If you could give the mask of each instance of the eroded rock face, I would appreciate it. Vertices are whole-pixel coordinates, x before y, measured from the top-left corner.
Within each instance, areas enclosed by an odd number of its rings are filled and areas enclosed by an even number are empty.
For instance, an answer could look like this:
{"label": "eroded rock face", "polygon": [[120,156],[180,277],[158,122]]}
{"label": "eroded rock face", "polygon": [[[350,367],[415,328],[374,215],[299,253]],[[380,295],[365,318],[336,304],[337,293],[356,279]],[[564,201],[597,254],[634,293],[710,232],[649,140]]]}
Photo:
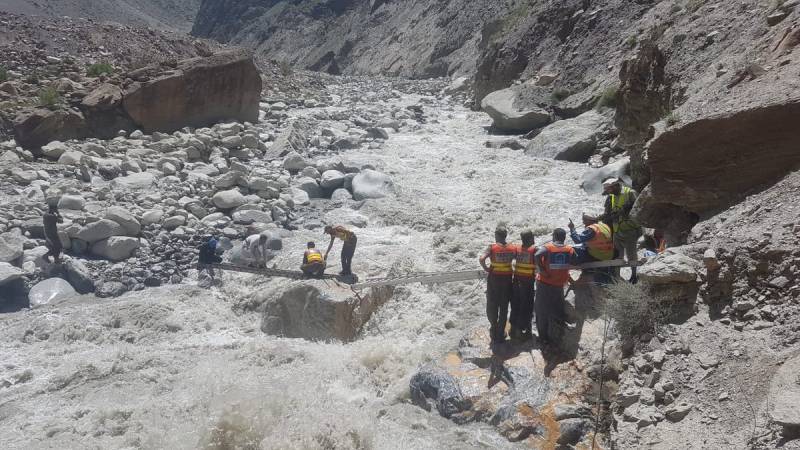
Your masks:
{"label": "eroded rock face", "polygon": [[341,289],[332,289],[321,281],[310,280],[291,284],[266,303],[261,328],[266,334],[313,340],[334,340],[349,341],[354,339],[375,310],[391,297],[392,290],[388,288],[373,289],[360,297],[353,295],[350,291]]}
{"label": "eroded rock face", "polygon": [[147,132],[160,131],[170,132],[186,126],[204,126],[228,119],[253,122],[258,120],[259,104],[262,82],[251,56],[244,51],[226,51],[207,57],[194,58],[179,62],[175,71],[152,80],[132,85],[124,94],[123,106],[128,115]]}
{"label": "eroded rock face", "polygon": [[19,115],[14,122],[14,136],[17,143],[24,148],[38,148],[52,141],[62,141],[87,137],[87,131],[85,119],[81,113],[71,110],[52,111],[43,109],[37,109],[31,112]]}
{"label": "eroded rock face", "polygon": [[772,182],[800,165],[800,154],[797,150],[797,144],[800,140],[800,129],[793,125],[800,112],[800,98],[783,103],[704,118],[663,130],[649,143],[647,152],[651,178],[648,195],[648,205],[642,205],[636,216],[648,227],[666,228],[670,216],[656,214],[660,208],[668,204],[699,216],[729,206],[751,190]]}

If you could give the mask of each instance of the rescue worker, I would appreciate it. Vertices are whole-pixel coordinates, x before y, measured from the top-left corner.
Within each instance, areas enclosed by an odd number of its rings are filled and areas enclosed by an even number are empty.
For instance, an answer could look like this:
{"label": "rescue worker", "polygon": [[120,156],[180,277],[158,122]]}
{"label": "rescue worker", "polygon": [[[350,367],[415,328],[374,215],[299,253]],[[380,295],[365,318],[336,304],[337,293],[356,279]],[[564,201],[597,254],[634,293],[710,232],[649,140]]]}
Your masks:
{"label": "rescue worker", "polygon": [[614,255],[614,247],[611,228],[607,225],[596,218],[587,214],[583,214],[582,221],[585,228],[581,233],[577,232],[574,223],[570,220],[568,226],[570,230],[570,237],[575,244],[580,244],[573,247],[576,254],[576,264],[590,262],[611,260]]}
{"label": "rescue worker", "polygon": [[543,347],[548,346],[553,343],[554,335],[550,332],[554,326],[561,326],[566,322],[564,288],[567,283],[571,281],[569,273],[570,267],[574,264],[575,252],[571,246],[565,244],[566,231],[558,227],[553,233],[552,241],[539,248],[535,254],[535,261],[536,265],[535,308],[536,324],[539,341]]}
{"label": "rescue worker", "polygon": [[268,252],[267,241],[268,243],[268,236],[262,233],[260,234],[255,234],[247,237],[244,243],[244,248],[246,248],[252,257],[253,260],[256,267],[261,268],[266,267]]}
{"label": "rescue worker", "polygon": [[312,241],[307,243],[307,250],[304,252],[303,261],[301,266],[301,270],[305,275],[315,277],[321,277],[324,273],[326,263],[322,254],[319,250],[315,248],[315,243]]}
{"label": "rescue worker", "polygon": [[532,327],[534,300],[535,254],[537,250],[534,244],[534,235],[532,231],[526,230],[520,234],[522,245],[516,248],[514,273],[513,292],[510,317],[511,327],[511,338],[525,341],[532,338]]}
{"label": "rescue worker", "polygon": [[58,232],[57,223],[63,223],[63,219],[58,210],[57,205],[58,198],[48,200],[48,212],[43,215],[43,225],[46,244],[48,251],[43,257],[48,262],[51,255],[54,263],[60,263],[60,255],[63,248]]}
{"label": "rescue worker", "polygon": [[[479,262],[484,270],[489,273],[487,284],[487,303],[486,307],[487,315],[490,325],[490,336],[493,343],[505,342],[505,329],[507,320],[509,304],[513,295],[513,272],[512,263],[516,255],[516,247],[506,242],[508,232],[505,226],[501,224],[496,227],[495,234],[495,243],[490,245],[484,255],[479,258]],[[486,259],[490,259],[490,267],[486,263]]]}
{"label": "rescue worker", "polygon": [[215,237],[211,236],[206,239],[206,240],[199,248],[199,257],[198,268],[200,272],[205,272],[211,277],[212,285],[215,277],[215,272],[212,264],[217,264],[222,262],[222,257],[216,254],[218,241]]}
{"label": "rescue worker", "polygon": [[341,252],[341,261],[342,269],[339,275],[348,276],[352,275],[352,260],[357,244],[357,238],[355,233],[340,225],[332,226],[329,225],[324,228],[324,232],[330,235],[330,243],[324,255],[324,260],[327,261],[328,256],[334,244],[335,239],[338,238],[343,241],[343,244]]}
{"label": "rescue worker", "polygon": [[[619,257],[624,259],[630,263],[638,261],[637,250],[638,239],[642,234],[641,226],[629,216],[638,194],[632,189],[623,185],[618,178],[609,178],[603,182],[603,194],[608,196],[605,202],[605,212],[599,219],[612,227],[614,247]],[[631,267],[632,275],[630,281],[634,284],[637,280],[637,267]]]}

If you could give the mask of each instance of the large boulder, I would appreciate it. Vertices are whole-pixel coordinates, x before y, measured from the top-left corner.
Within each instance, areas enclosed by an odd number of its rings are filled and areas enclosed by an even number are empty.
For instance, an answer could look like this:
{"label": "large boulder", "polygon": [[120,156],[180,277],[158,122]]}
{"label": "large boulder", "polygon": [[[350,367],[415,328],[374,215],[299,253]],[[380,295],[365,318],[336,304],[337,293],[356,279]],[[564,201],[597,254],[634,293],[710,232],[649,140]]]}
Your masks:
{"label": "large boulder", "polygon": [[526,150],[527,154],[539,157],[578,162],[585,162],[594,153],[599,139],[606,131],[611,119],[608,115],[602,114],[593,109],[574,118],[558,121],[542,129],[540,133],[531,140]]}
{"label": "large boulder", "polygon": [[93,276],[89,270],[80,260],[73,258],[66,258],[63,266],[67,280],[77,292],[84,294],[92,292],[95,290],[95,285]]}
{"label": "large boulder", "polygon": [[623,158],[619,160],[602,167],[588,170],[583,174],[581,185],[584,191],[590,194],[600,194],[602,191],[602,182],[606,179],[613,177],[622,179],[626,184],[631,185],[631,179],[627,176],[630,166],[630,162],[628,158]]}
{"label": "large boulder", "polygon": [[485,97],[481,102],[481,107],[493,120],[493,126],[498,130],[524,133],[543,126],[550,122],[550,116],[549,112],[536,106],[521,107],[518,103],[518,98],[517,94],[513,88],[508,88],[493,92]]}
{"label": "large boulder", "polygon": [[101,219],[101,220],[89,223],[80,230],[75,236],[78,239],[90,244],[106,239],[112,236],[119,236],[125,234],[123,227],[115,221],[107,219]]}
{"label": "large boulder", "polygon": [[113,261],[121,261],[130,257],[140,244],[138,238],[118,236],[111,237],[94,243],[91,247],[91,253],[96,256]]}
{"label": "large boulder", "polygon": [[15,280],[22,278],[25,273],[20,269],[11,265],[11,264],[4,262],[0,262],[0,287]]}
{"label": "large boulder", "polygon": [[268,334],[313,340],[334,340],[349,341],[354,339],[373,312],[392,295],[390,288],[372,289],[358,299],[347,291],[331,290],[321,281],[310,280],[307,282],[290,284],[279,287],[277,292],[265,291],[258,294],[258,303],[265,303],[262,325],[262,331]]}
{"label": "large boulder", "polygon": [[753,189],[771,183],[797,168],[800,158],[797,144],[800,140],[800,128],[795,126],[794,118],[800,116],[800,96],[781,103],[730,112],[725,112],[680,123],[668,128],[660,124],[653,139],[649,142],[646,153],[650,176],[649,194],[650,198],[649,207],[637,210],[637,217],[645,226],[666,228],[671,217],[655,213],[667,204],[695,216],[702,216],[735,203]]}
{"label": "large boulder", "polygon": [[81,109],[86,119],[87,126],[93,136],[103,139],[112,139],[121,130],[131,131],[135,128],[135,124],[122,108],[123,92],[119,86],[108,83],[103,83],[82,99]]}
{"label": "large boulder", "polygon": [[412,402],[428,411],[435,409],[442,417],[449,418],[468,409],[470,405],[469,401],[465,398],[456,379],[448,371],[433,364],[427,364],[419,369],[412,377],[409,383]]}
{"label": "large boulder", "polygon": [[315,179],[308,177],[299,177],[295,182],[296,187],[304,191],[308,194],[310,198],[321,198],[323,195],[319,185]]}
{"label": "large boulder", "polygon": [[218,52],[210,57],[201,57],[180,61],[176,69],[148,81],[134,83],[124,92],[123,106],[128,115],[147,132],[160,131],[171,132],[186,126],[202,127],[226,120],[258,122],[259,102],[261,97],[262,81],[251,55],[241,50]]}
{"label": "large boulder", "polygon": [[23,244],[25,239],[22,235],[8,233],[10,234],[6,234],[0,235],[0,262],[5,263],[11,263],[19,259],[23,254]]}
{"label": "large boulder", "polygon": [[212,201],[217,208],[222,209],[232,209],[240,206],[246,203],[245,197],[237,189],[227,190],[218,192],[212,197]]}
{"label": "large boulder", "polygon": [[345,174],[338,170],[328,170],[322,173],[320,181],[320,186],[326,189],[334,189],[339,188],[344,185],[345,178]]}
{"label": "large boulder", "polygon": [[141,226],[137,219],[130,213],[128,209],[118,206],[109,207],[106,212],[105,218],[113,221],[119,224],[123,229],[125,235],[132,236],[137,236],[141,230]]}
{"label": "large boulder", "polygon": [[36,149],[52,141],[62,141],[87,137],[87,130],[85,120],[81,113],[73,110],[58,110],[35,109],[35,110],[21,113],[15,119],[13,124],[15,141],[24,148]]}
{"label": "large boulder", "polygon": [[139,173],[135,173],[122,177],[115,178],[111,183],[112,188],[126,190],[142,190],[151,188],[156,182],[156,177],[154,174],[147,172],[141,172]]}
{"label": "large boulder", "polygon": [[382,198],[386,196],[391,192],[393,185],[391,178],[386,174],[370,169],[366,169],[358,174],[353,178],[352,185],[353,197],[357,200]]}
{"label": "large boulder", "polygon": [[68,282],[61,278],[49,278],[38,283],[32,287],[28,295],[31,308],[37,308],[51,303],[58,302],[76,296],[77,292]]}
{"label": "large boulder", "polygon": [[789,430],[793,429],[797,430],[800,425],[800,385],[797,378],[800,373],[800,357],[796,356],[783,364],[774,376],[770,384],[769,398],[771,399],[769,413],[771,420]]}
{"label": "large boulder", "polygon": [[669,253],[669,252],[649,259],[645,264],[638,268],[638,277],[642,281],[657,285],[666,285],[674,283],[696,283],[700,269],[699,262],[681,253]]}
{"label": "large boulder", "polygon": [[70,194],[65,194],[59,198],[58,203],[58,208],[64,210],[69,210],[80,211],[84,209],[86,202],[84,198],[80,195]]}

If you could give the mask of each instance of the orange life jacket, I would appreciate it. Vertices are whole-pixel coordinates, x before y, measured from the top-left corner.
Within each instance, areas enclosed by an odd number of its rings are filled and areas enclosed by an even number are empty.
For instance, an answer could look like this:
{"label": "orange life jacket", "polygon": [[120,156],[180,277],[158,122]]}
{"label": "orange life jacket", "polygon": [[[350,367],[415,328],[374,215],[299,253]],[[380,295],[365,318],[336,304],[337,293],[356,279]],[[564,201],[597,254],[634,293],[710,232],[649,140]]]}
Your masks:
{"label": "orange life jacket", "polygon": [[589,226],[594,232],[594,237],[587,242],[588,253],[597,260],[602,261],[609,260],[613,258],[614,249],[611,228],[604,223],[600,222]]}
{"label": "orange life jacket", "polygon": [[509,244],[504,245],[495,243],[491,245],[490,250],[491,271],[489,272],[493,275],[504,276],[513,276],[512,262],[516,255],[516,246]]}
{"label": "orange life jacket", "polygon": [[569,271],[571,267],[571,260],[574,254],[574,249],[568,245],[557,246],[551,242],[544,245],[548,252],[542,256],[542,266],[547,270],[537,272],[536,276],[536,280],[549,285],[562,287],[569,281]]}
{"label": "orange life jacket", "polygon": [[537,249],[534,245],[527,248],[520,247],[517,248],[515,270],[514,272],[516,277],[532,279],[535,275],[536,271],[535,261],[534,257]]}

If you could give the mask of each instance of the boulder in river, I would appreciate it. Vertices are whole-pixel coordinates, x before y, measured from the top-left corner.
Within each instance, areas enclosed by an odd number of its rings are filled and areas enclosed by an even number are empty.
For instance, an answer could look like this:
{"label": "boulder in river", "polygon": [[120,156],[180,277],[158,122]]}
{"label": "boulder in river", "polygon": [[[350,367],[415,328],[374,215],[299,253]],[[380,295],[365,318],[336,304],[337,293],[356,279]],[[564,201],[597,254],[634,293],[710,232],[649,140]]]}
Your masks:
{"label": "boulder in river", "polygon": [[352,185],[353,196],[355,200],[373,199],[382,198],[386,196],[390,193],[393,186],[391,178],[386,174],[370,169],[366,169],[358,174],[353,178]]}
{"label": "boulder in river", "polygon": [[526,149],[527,154],[538,157],[577,162],[586,162],[596,149],[598,141],[606,131],[611,122],[611,118],[607,115],[594,110],[590,110],[574,118],[555,122],[542,129],[540,133],[533,138]]}
{"label": "boulder in river", "polygon": [[502,131],[525,133],[545,125],[550,122],[550,116],[549,112],[536,106],[523,107],[517,104],[518,100],[517,95],[513,88],[508,88],[493,92],[485,97],[481,102],[481,107],[493,120],[493,127]]}
{"label": "boulder in river", "polygon": [[40,307],[49,304],[67,299],[77,295],[75,289],[65,279],[54,277],[42,281],[33,286],[28,295],[29,301],[32,308]]}

